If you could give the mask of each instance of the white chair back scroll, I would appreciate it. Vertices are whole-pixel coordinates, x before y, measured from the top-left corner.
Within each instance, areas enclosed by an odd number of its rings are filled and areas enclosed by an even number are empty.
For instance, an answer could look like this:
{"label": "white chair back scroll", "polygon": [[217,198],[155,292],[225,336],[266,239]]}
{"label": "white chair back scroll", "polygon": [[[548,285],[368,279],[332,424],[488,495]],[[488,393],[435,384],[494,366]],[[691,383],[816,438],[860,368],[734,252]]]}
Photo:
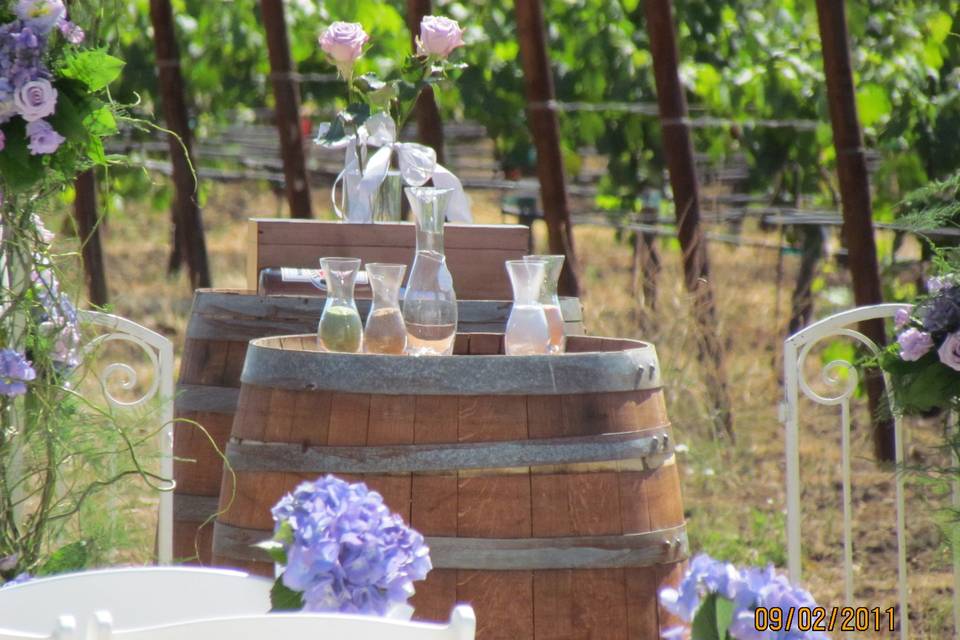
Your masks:
{"label": "white chair back scroll", "polygon": [[300,613],[201,619],[159,627],[114,631],[109,612],[100,612],[88,628],[86,640],[272,640],[280,638],[290,640],[474,640],[476,625],[474,613],[471,607],[462,605],[454,608],[449,625],[402,621],[366,616]]}
{"label": "white chair back scroll", "polygon": [[116,629],[154,626],[187,620],[223,616],[266,613],[270,608],[270,591],[273,581],[241,572],[191,567],[133,567],[127,568],[96,570],[41,578],[0,589],[0,628],[32,633],[47,633],[62,614],[74,616],[82,626],[98,611],[107,610],[112,614]]}
{"label": "white chair back scroll", "polygon": [[[801,581],[801,521],[799,435],[799,404],[800,392],[815,404],[840,407],[843,532],[843,568],[846,605],[853,606],[854,584],[851,481],[851,401],[859,381],[855,364],[842,360],[829,361],[822,369],[822,377],[829,384],[834,395],[820,395],[808,383],[804,370],[805,361],[812,348],[828,339],[842,337],[853,339],[873,354],[879,353],[877,345],[857,329],[857,323],[867,320],[892,318],[899,309],[910,309],[908,304],[880,304],[842,312],[819,321],[787,338],[784,344],[784,376],[785,398],[781,405],[780,420],[785,424],[786,456],[788,567],[791,581]],[[902,640],[909,638],[908,621],[907,547],[905,537],[904,473],[891,472],[895,484],[898,587],[900,634]],[[954,577],[954,614],[955,628],[960,631],[960,551],[955,548],[953,561]],[[901,419],[895,415],[895,462],[900,469],[904,460],[904,440]],[[960,492],[956,483],[953,488],[955,505]],[[889,379],[885,374],[884,381],[889,391]],[[846,372],[846,380],[839,376],[840,372]]]}
{"label": "white chair back scroll", "polygon": [[[118,408],[142,406],[156,397],[162,405],[160,416],[163,426],[160,436],[160,476],[173,480],[173,432],[174,364],[173,345],[167,338],[130,320],[117,316],[96,311],[82,310],[78,313],[81,324],[103,327],[108,332],[96,337],[83,348],[89,349],[108,342],[125,342],[140,348],[149,360],[153,370],[152,384],[142,396],[131,401],[119,400],[108,391],[107,382],[115,376],[122,380],[121,388],[130,389],[136,385],[137,375],[133,368],[126,363],[110,363],[97,373],[104,390],[105,401]],[[159,509],[157,539],[157,559],[159,564],[171,564],[173,554],[173,494],[169,491],[162,491],[159,497]]]}
{"label": "white chair back scroll", "polygon": [[76,621],[72,616],[61,616],[57,621],[54,630],[52,634],[39,634],[8,630],[0,627],[0,640],[81,640],[83,636],[77,626]]}

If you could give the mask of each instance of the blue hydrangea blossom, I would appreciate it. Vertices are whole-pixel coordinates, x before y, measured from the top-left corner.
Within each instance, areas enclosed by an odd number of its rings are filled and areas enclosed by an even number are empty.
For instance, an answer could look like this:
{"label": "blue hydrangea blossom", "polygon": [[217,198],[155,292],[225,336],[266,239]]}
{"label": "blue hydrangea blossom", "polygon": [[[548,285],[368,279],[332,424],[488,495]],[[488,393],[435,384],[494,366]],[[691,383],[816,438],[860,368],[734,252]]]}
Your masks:
{"label": "blue hydrangea blossom", "polygon": [[429,550],[420,534],[405,525],[401,517],[390,512],[379,493],[369,490],[363,483],[351,484],[329,475],[314,482],[303,483],[279,502],[272,511],[275,524],[275,539],[283,544],[288,559],[281,580],[286,587],[302,593],[306,611],[386,615],[394,606],[404,604],[413,593],[412,582],[424,579],[431,568]]}
{"label": "blue hydrangea blossom", "polygon": [[[731,601],[734,608],[733,619],[728,630],[729,635],[736,640],[828,640],[823,632],[801,632],[795,628],[781,631],[757,631],[754,612],[757,607],[781,610],[782,620],[787,620],[789,609],[812,608],[818,606],[812,596],[804,589],[791,585],[785,576],[777,574],[773,566],[740,570],[731,564],[715,560],[706,554],[699,554],[692,559],[687,573],[678,588],[666,588],[660,591],[660,602],[668,611],[687,623],[692,623],[704,598],[714,594]],[[686,625],[665,630],[662,637],[671,640],[691,639],[691,630]]]}

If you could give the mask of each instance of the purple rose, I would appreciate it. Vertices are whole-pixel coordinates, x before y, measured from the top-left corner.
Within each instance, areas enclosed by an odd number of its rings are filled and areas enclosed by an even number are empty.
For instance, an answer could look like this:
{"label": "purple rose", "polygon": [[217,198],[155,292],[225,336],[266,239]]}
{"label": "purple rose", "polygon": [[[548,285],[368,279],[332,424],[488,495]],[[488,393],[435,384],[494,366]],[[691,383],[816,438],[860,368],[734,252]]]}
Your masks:
{"label": "purple rose", "polygon": [[938,350],[938,355],[942,363],[955,370],[960,371],[960,332],[956,332],[948,335]]}
{"label": "purple rose", "polygon": [[364,45],[369,41],[369,37],[360,24],[337,21],[330,25],[321,36],[319,40],[322,49],[337,66],[344,78],[351,78],[354,62],[362,55]]}
{"label": "purple rose", "polygon": [[42,78],[24,84],[14,93],[14,102],[21,117],[28,122],[35,122],[52,114],[55,110],[57,99],[57,91],[48,80]]}
{"label": "purple rose", "polygon": [[910,328],[900,334],[897,340],[901,348],[900,355],[903,360],[908,361],[917,361],[933,348],[933,340],[930,334],[919,330],[915,328]]}
{"label": "purple rose", "polygon": [[420,34],[417,40],[417,50],[420,55],[432,56],[445,59],[455,48],[465,45],[462,37],[463,33],[457,22],[448,18],[439,16],[426,16],[421,20]]}
{"label": "purple rose", "polygon": [[49,123],[43,120],[28,123],[26,132],[30,139],[28,147],[32,155],[45,155],[54,153],[66,139],[55,131]]}
{"label": "purple rose", "polygon": [[66,9],[62,0],[19,0],[15,9],[16,15],[31,28],[42,34],[46,34],[65,19]]}

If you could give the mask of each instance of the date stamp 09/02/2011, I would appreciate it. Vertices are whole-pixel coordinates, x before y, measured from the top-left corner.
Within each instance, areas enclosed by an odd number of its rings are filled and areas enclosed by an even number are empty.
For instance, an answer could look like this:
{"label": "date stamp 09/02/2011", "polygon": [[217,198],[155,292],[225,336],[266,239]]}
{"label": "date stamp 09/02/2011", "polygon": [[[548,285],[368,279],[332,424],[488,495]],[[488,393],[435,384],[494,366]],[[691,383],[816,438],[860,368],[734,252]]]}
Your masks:
{"label": "date stamp 09/02/2011", "polygon": [[758,607],[755,612],[755,630],[778,632],[779,631],[868,632],[894,631],[896,627],[896,611],[894,606],[886,609],[862,607],[802,607],[785,609]]}

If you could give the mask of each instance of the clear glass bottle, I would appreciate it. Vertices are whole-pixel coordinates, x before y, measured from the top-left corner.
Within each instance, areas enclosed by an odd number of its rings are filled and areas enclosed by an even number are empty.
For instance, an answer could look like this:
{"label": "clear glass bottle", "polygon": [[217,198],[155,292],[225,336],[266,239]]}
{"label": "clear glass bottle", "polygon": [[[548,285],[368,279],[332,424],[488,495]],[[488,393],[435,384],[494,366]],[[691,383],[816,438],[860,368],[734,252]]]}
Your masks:
{"label": "clear glass bottle", "polygon": [[546,271],[544,285],[540,294],[539,301],[543,306],[550,332],[550,340],[549,353],[554,354],[565,352],[566,340],[564,322],[558,294],[559,279],[565,259],[565,255],[533,255],[523,258],[528,261],[544,261]]}
{"label": "clear glass bottle", "polygon": [[323,350],[334,352],[356,353],[361,351],[363,340],[363,326],[354,299],[354,286],[361,260],[357,258],[328,257],[320,259],[321,268],[324,274],[327,286],[327,297],[318,328],[318,345]]}
{"label": "clear glass bottle", "polygon": [[546,263],[542,261],[524,260],[510,260],[505,263],[514,293],[514,302],[507,322],[504,340],[505,354],[510,355],[536,355],[549,353],[550,332],[545,313],[539,299],[546,273]]}
{"label": "clear glass bottle", "polygon": [[406,268],[404,264],[368,263],[366,269],[373,292],[373,302],[366,321],[364,333],[364,348],[366,353],[389,354],[404,354],[407,340],[407,333],[399,302],[399,294]]}
{"label": "clear glass bottle", "polygon": [[443,244],[444,222],[450,195],[454,190],[424,187],[410,187],[405,190],[416,221],[416,252],[406,287],[402,309],[407,331],[407,353],[414,356],[429,355],[452,355],[458,319],[457,301],[452,278],[446,263]]}

